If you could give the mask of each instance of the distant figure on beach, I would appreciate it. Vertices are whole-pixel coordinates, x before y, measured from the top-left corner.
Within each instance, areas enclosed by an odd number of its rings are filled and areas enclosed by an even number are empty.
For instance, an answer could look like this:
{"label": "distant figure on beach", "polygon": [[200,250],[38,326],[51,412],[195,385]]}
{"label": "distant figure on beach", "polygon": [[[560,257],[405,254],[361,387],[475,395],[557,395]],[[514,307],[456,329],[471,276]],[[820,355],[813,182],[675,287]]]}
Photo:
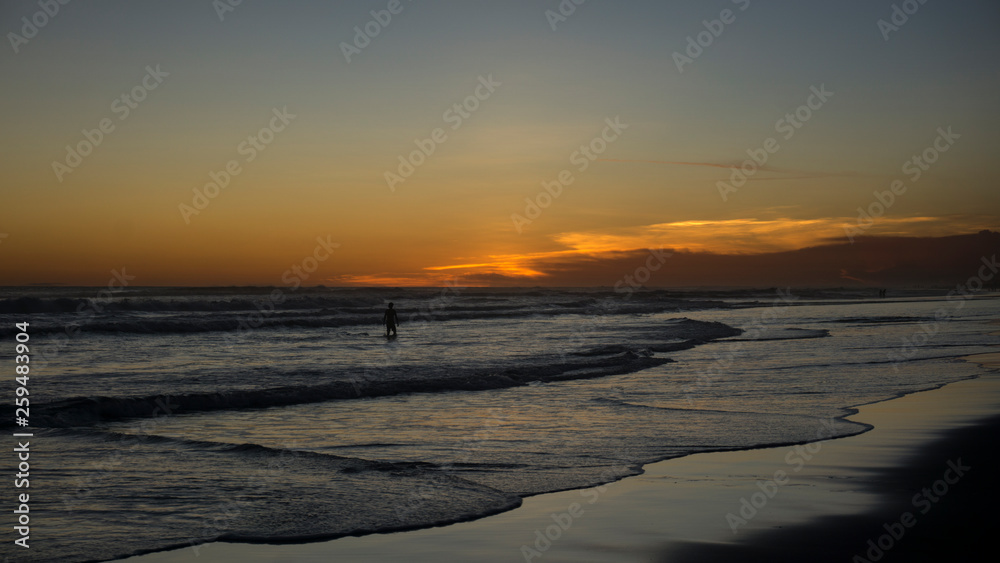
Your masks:
{"label": "distant figure on beach", "polygon": [[879,291],[879,297],[882,298],[886,298],[887,290],[888,289],[882,289],[880,290]]}
{"label": "distant figure on beach", "polygon": [[390,330],[393,336],[396,336],[396,327],[398,323],[398,319],[396,311],[393,309],[394,305],[391,301],[387,309],[384,314],[382,321],[386,328],[386,338],[390,337]]}

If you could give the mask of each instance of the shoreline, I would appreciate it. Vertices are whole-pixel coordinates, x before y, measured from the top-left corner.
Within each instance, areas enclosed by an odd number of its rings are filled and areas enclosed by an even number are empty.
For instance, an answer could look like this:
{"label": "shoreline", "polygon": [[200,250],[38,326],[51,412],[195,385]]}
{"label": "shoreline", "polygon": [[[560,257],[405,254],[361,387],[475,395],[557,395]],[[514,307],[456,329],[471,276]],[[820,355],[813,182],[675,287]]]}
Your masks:
{"label": "shoreline", "polygon": [[[213,561],[346,560],[371,561],[404,558],[413,561],[439,561],[444,557],[468,561],[625,561],[648,560],[695,561],[723,558],[740,561],[779,561],[767,545],[782,545],[781,556],[818,560],[812,544],[795,546],[797,536],[838,543],[848,535],[880,537],[877,520],[900,503],[885,499],[886,475],[908,476],[910,460],[937,453],[949,443],[959,443],[955,435],[942,445],[941,436],[1000,428],[1000,378],[994,373],[1000,365],[996,353],[967,358],[981,363],[992,373],[858,407],[844,418],[873,427],[870,431],[837,439],[797,445],[694,454],[645,465],[643,474],[605,485],[526,497],[520,508],[484,518],[441,527],[299,544],[245,544],[216,542],[199,546],[199,553]],[[189,547],[123,559],[140,563],[169,563],[188,559],[196,554]],[[820,522],[827,535],[817,534],[808,522]],[[996,467],[990,458],[981,476]],[[938,473],[945,471],[948,460],[941,458]],[[941,519],[930,512],[926,521]]]}
{"label": "shoreline", "polygon": [[728,544],[682,542],[661,551],[659,560],[680,563],[721,560],[749,563],[800,561],[870,563],[877,561],[967,561],[992,560],[992,538],[987,534],[1000,524],[1000,518],[995,509],[1000,497],[1000,488],[993,477],[1000,463],[994,444],[1000,432],[1000,409],[995,408],[1000,380],[996,373],[998,354],[990,353],[965,358],[980,363],[993,373],[950,385],[970,384],[962,391],[983,393],[982,397],[964,396],[952,406],[980,406],[966,416],[951,414],[953,426],[932,431],[930,424],[918,430],[929,438],[922,446],[902,449],[895,465],[866,468],[868,474],[856,482],[878,501],[875,506],[858,514],[822,514],[786,527],[778,526]]}

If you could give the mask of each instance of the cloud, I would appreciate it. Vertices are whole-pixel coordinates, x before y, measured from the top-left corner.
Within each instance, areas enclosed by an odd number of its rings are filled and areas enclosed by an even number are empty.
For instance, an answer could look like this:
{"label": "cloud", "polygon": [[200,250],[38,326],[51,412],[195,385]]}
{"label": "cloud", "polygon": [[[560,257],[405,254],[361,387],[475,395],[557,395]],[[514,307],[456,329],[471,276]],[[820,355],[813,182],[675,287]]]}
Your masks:
{"label": "cloud", "polygon": [[555,251],[489,255],[466,262],[429,266],[414,272],[386,272],[374,274],[345,274],[326,280],[334,284],[402,287],[455,285],[470,286],[611,286],[646,263],[650,249],[670,250],[673,254],[646,284],[652,287],[739,287],[876,285],[880,286],[944,284],[973,275],[981,257],[1000,252],[1000,233],[958,234],[976,232],[984,226],[994,227],[986,217],[951,216],[947,217],[883,217],[864,235],[849,244],[843,229],[854,222],[854,218],[774,219],[750,218],[672,222],[597,231],[559,233],[552,238],[561,246]]}
{"label": "cloud", "polygon": [[[681,250],[710,252],[718,254],[757,254],[796,249],[846,240],[845,227],[856,225],[856,219],[848,217],[830,217],[807,219],[780,217],[768,219],[749,218],[671,222],[601,231],[570,232],[557,235],[555,240],[577,253],[594,254],[605,252],[667,247]],[[949,217],[883,217],[866,232],[872,235],[915,236],[942,236],[976,231],[991,224],[986,217],[953,216]]]}
{"label": "cloud", "polygon": [[610,159],[602,158],[596,160],[602,162],[631,163],[640,163],[663,164],[673,165],[692,166],[715,167],[729,169],[735,169],[739,167],[739,164],[731,163],[733,164],[702,162],[666,161],[654,160]]}
{"label": "cloud", "polygon": [[[423,272],[406,272],[402,273],[354,274],[340,275],[324,280],[335,286],[398,287],[440,287],[460,281],[453,277],[443,276],[430,276]],[[459,285],[484,285],[477,283],[462,283]]]}
{"label": "cloud", "polygon": [[851,218],[787,219],[738,219],[674,222],[618,229],[606,232],[570,232],[554,236],[562,250],[522,254],[493,255],[477,262],[425,268],[430,273],[452,272],[470,284],[481,285],[609,286],[642,265],[652,249],[669,249],[675,254],[648,285],[676,287],[709,286],[840,286],[846,281],[855,284],[904,285],[938,283],[965,275],[964,268],[975,266],[980,257],[997,252],[1000,234],[954,235],[977,231],[976,218],[957,216],[953,217],[926,217],[882,218],[869,236],[858,237],[852,245],[844,236],[844,226],[851,224]]}
{"label": "cloud", "polygon": [[[843,172],[809,171],[777,168],[766,165],[756,167],[756,173],[768,173],[773,174],[764,178],[755,176],[747,179],[751,181],[772,180],[787,180],[810,179],[833,177],[854,177],[871,176],[851,171]],[[658,164],[682,166],[687,166],[721,168],[729,170],[738,170],[745,161],[728,163],[710,162],[675,161],[632,159],[615,159],[601,158],[596,161],[603,162]]]}
{"label": "cloud", "polygon": [[[845,242],[760,254],[719,254],[708,252],[676,251],[645,285],[652,287],[765,287],[786,286],[837,287],[846,285],[879,286],[950,285],[976,275],[982,259],[1000,253],[1000,233],[985,231],[979,234],[958,235],[945,237],[862,237],[853,244]],[[600,256],[554,257],[533,262],[533,266],[546,274],[544,286],[611,286],[644,265],[649,257],[648,250],[634,250]],[[519,280],[511,279],[509,284],[516,285]]]}

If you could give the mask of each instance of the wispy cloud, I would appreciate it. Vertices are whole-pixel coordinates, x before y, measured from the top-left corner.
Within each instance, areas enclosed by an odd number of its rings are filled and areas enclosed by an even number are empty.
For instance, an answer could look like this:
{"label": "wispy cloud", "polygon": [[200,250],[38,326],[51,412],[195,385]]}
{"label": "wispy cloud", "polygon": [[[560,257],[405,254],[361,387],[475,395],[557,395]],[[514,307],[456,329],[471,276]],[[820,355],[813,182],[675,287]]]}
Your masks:
{"label": "wispy cloud", "polygon": [[443,275],[429,275],[425,272],[411,272],[407,273],[352,274],[345,274],[323,280],[334,285],[343,286],[343,285],[373,287],[439,287],[447,285],[461,285],[466,286],[487,285],[473,281],[469,283],[453,275],[449,276]]}
{"label": "wispy cloud", "polygon": [[601,158],[596,161],[603,162],[632,163],[667,164],[668,165],[693,166],[714,167],[719,168],[732,169],[737,168],[740,164],[733,163],[729,164],[721,163],[699,162],[671,161],[649,160],[617,159],[609,159]]}
{"label": "wispy cloud", "polygon": [[[873,175],[850,171],[838,172],[785,169],[765,165],[758,166],[754,175],[746,180],[748,181],[813,179],[831,177],[869,177]],[[658,164],[667,165],[703,167],[720,168],[730,170],[738,170],[744,162],[732,162],[728,163],[710,162],[675,161],[632,159],[602,159],[596,160],[602,162]],[[756,177],[757,173],[770,174],[766,177]]]}
{"label": "wispy cloud", "polygon": [[[837,283],[837,279],[857,283],[876,283],[902,264],[911,264],[911,270],[918,273],[922,255],[927,259],[920,241],[946,240],[950,236],[974,233],[985,228],[998,228],[988,217],[969,216],[921,217],[882,217],[864,239],[873,243],[849,245],[842,229],[857,219],[849,217],[798,219],[786,217],[680,221],[598,231],[560,233],[552,238],[562,247],[548,252],[485,255],[472,260],[426,267],[417,272],[369,274],[346,274],[327,280],[335,284],[404,287],[455,284],[470,286],[509,285],[609,285],[648,257],[648,249],[669,249],[674,252],[669,275],[653,285],[748,285],[778,283],[782,274],[795,283]],[[940,256],[954,254],[955,245],[947,245]]]}
{"label": "wispy cloud", "polygon": [[864,280],[850,275],[847,269],[841,268],[839,277],[842,279],[853,281],[861,283],[868,283]]}
{"label": "wispy cloud", "polygon": [[[853,224],[857,219],[849,217],[830,217],[810,219],[783,218],[766,219],[750,218],[672,222],[599,231],[570,232],[558,234],[554,238],[563,248],[554,251],[519,254],[491,255],[477,261],[424,268],[431,276],[443,272],[459,272],[466,278],[517,280],[527,283],[551,281],[558,272],[611,264],[655,248],[715,256],[752,257],[800,250],[806,248],[845,243],[844,226]],[[988,218],[972,216],[951,216],[947,217],[882,217],[869,234],[884,237],[938,237],[974,232],[987,227],[993,227]]]}
{"label": "wispy cloud", "polygon": [[[870,287],[929,285],[945,286],[965,279],[981,267],[981,257],[1000,253],[1000,232],[936,237],[865,237],[852,244],[843,239],[835,243],[798,249],[755,254],[725,254],[677,251],[650,278],[647,285],[667,287],[771,287],[775,286]],[[485,275],[469,272],[465,277],[495,285],[613,286],[648,262],[651,252],[639,249],[595,255],[560,256],[532,261],[533,268],[547,273],[541,280],[528,280],[511,276]]]}

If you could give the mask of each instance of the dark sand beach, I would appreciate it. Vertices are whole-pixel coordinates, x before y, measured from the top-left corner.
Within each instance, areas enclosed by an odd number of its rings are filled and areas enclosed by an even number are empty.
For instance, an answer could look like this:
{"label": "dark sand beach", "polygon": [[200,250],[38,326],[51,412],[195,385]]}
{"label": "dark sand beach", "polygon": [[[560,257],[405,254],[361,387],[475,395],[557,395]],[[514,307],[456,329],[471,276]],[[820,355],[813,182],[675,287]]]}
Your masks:
{"label": "dark sand beach", "polygon": [[[907,448],[896,464],[871,470],[867,476],[856,480],[859,487],[874,494],[879,504],[861,514],[823,516],[800,523],[760,532],[731,543],[685,543],[665,549],[658,560],[675,562],[720,561],[772,562],[797,561],[995,561],[992,534],[1000,522],[997,508],[1000,494],[995,474],[999,464],[996,441],[1000,433],[1000,414],[975,419],[980,404],[977,398],[966,396],[959,404],[967,404],[970,420],[961,420],[957,415],[952,429],[914,429],[928,440],[922,447]],[[928,398],[956,391],[959,386],[982,390],[984,397],[989,397],[997,386],[996,377],[955,385],[956,389],[927,393]],[[853,469],[865,471],[863,461]]]}

